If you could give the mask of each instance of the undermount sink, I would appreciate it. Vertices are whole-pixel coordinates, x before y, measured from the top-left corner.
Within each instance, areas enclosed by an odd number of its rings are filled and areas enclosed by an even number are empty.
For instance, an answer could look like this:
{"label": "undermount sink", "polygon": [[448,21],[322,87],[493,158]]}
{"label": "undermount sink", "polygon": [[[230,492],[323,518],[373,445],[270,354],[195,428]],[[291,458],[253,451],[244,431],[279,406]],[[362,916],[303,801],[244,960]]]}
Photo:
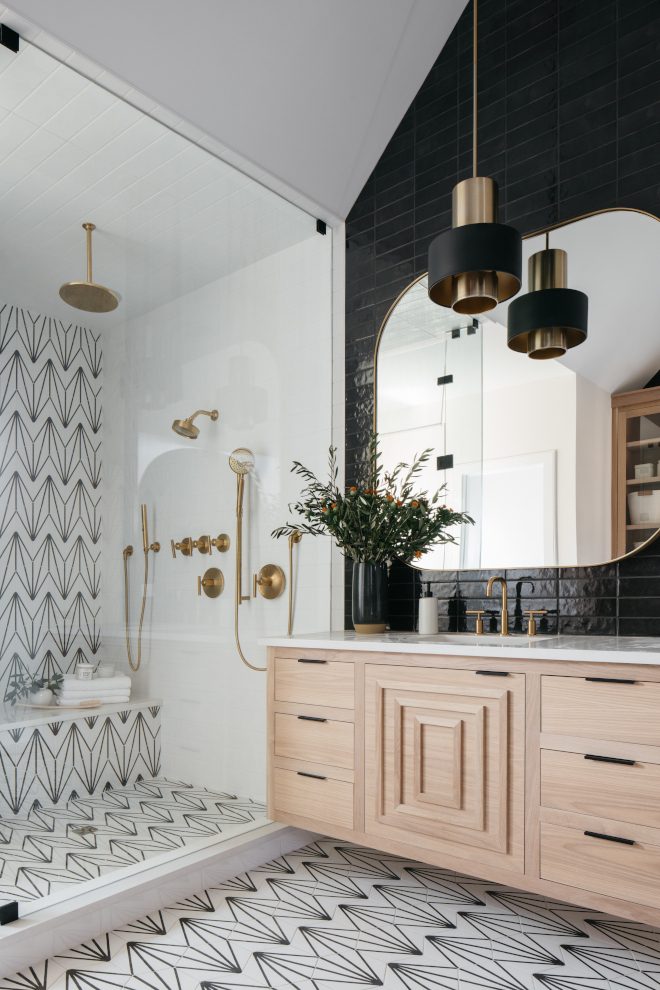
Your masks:
{"label": "undermount sink", "polygon": [[[483,634],[477,635],[473,633],[442,633],[432,637],[436,641],[460,645],[491,645],[512,646],[555,638],[552,634],[538,634],[531,636],[520,634],[512,634],[508,636],[502,636],[498,634]],[[425,639],[422,635],[421,640]]]}

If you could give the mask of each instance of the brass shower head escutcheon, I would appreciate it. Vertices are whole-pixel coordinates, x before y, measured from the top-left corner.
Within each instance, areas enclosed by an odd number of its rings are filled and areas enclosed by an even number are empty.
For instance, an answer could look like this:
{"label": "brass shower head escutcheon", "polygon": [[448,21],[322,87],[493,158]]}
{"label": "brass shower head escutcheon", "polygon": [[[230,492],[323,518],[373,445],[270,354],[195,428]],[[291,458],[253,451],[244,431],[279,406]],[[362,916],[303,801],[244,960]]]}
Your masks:
{"label": "brass shower head escutcheon", "polygon": [[208,598],[216,598],[220,596],[224,589],[224,577],[222,573],[218,568],[213,567],[206,570],[203,577],[198,577],[198,596],[203,592]]}
{"label": "brass shower head escutcheon", "polygon": [[172,427],[173,431],[179,435],[188,439],[197,439],[199,432],[199,428],[193,425],[193,421],[197,416],[202,415],[209,416],[212,421],[218,420],[218,410],[209,411],[201,409],[185,419],[180,419],[174,420]]}
{"label": "brass shower head escutcheon", "polygon": [[284,592],[286,581],[284,571],[278,565],[268,564],[262,567],[258,574],[253,575],[253,598],[256,598],[257,589],[262,597],[270,600],[278,597]]}

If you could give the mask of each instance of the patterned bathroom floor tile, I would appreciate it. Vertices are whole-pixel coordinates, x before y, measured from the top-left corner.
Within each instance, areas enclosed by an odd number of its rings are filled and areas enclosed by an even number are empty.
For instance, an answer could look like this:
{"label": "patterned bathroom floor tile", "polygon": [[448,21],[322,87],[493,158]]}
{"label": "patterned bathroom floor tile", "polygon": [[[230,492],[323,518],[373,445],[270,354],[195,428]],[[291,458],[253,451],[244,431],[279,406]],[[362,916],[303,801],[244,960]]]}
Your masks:
{"label": "patterned bathroom floor tile", "polygon": [[[660,931],[650,927],[457,874],[326,838],[177,903],[0,981],[0,990],[266,990],[343,990],[381,986],[394,990],[656,990],[660,981]],[[214,802],[218,795],[187,791],[187,800]]]}
{"label": "patterned bathroom floor tile", "polygon": [[[212,791],[164,778],[150,778],[126,787],[109,788],[90,796],[73,795],[67,800],[52,806],[35,802],[27,812],[15,816],[4,814],[0,816],[0,904],[14,899],[23,903],[68,889],[71,885],[109,874],[115,870],[220,834],[227,828],[265,818],[265,808],[262,804],[221,792]],[[91,830],[81,835],[80,828]]]}

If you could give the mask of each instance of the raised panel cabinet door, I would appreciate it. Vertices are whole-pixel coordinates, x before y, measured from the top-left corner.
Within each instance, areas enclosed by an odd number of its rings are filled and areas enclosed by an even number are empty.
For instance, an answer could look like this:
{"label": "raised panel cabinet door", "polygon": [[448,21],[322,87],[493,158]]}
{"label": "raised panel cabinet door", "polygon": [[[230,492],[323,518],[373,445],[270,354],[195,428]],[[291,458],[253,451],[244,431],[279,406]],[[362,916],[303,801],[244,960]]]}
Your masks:
{"label": "raised panel cabinet door", "polygon": [[474,671],[367,664],[365,668],[366,791],[365,832],[385,836],[434,850],[442,850],[521,872],[524,868],[523,846],[524,810],[524,674],[491,677]]}

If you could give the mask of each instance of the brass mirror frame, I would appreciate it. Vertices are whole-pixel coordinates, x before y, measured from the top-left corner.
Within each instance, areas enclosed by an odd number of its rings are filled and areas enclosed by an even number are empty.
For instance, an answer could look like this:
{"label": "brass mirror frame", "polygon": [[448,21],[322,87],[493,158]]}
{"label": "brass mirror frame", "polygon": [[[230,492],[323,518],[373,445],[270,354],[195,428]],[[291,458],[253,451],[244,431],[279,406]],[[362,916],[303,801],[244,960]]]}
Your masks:
{"label": "brass mirror frame", "polygon": [[[544,227],[522,236],[523,240],[531,239],[564,227],[585,219],[602,214],[620,212],[631,212],[647,216],[659,223],[660,218],[642,209],[625,207],[611,207],[594,211]],[[374,354],[373,413],[373,431],[377,433],[377,412],[378,352],[381,339],[388,321],[398,303],[412,287],[428,275],[427,271],[412,281],[397,297],[389,309],[380,327],[375,346]],[[655,533],[637,548],[621,556],[590,564],[565,564],[543,565],[544,568],[581,567],[594,567],[605,566],[635,556],[655,541],[660,535],[660,526]],[[407,566],[419,571],[438,570],[408,562]],[[452,569],[453,570],[469,570],[464,568]],[[490,570],[484,567],[475,570]]]}

